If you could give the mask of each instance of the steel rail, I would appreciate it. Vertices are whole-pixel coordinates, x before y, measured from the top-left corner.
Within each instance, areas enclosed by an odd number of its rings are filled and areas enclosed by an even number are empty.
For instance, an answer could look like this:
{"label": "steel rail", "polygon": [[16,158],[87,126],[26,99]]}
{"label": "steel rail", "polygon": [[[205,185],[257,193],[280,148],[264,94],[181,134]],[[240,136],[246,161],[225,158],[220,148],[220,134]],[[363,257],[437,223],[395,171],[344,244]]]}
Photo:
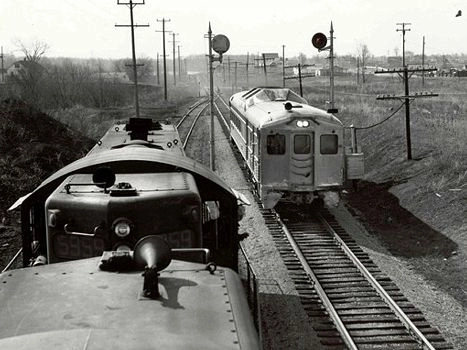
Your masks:
{"label": "steel rail", "polygon": [[220,94],[217,94],[217,98],[220,99],[223,104],[228,108],[229,108],[229,105],[228,105]]}
{"label": "steel rail", "polygon": [[[206,104],[199,112],[196,116],[186,136],[182,146],[184,150],[186,148],[188,141],[190,137],[199,118],[204,111],[209,107],[209,103],[206,101],[204,101]],[[202,104],[200,103],[197,107]]]}
{"label": "steel rail", "polygon": [[350,350],[359,350],[349,333],[344,324],[320,283],[316,275],[315,275],[292,235],[280,218],[278,214],[273,210],[271,211],[276,215],[276,219],[281,226],[293,250],[303,267],[306,273],[308,278],[312,280],[315,289],[336,327],[344,342]]}
{"label": "steel rail", "polygon": [[229,124],[228,123],[222,112],[219,108],[217,104],[214,101],[214,106],[217,110],[217,111],[219,114],[224,124],[228,131],[229,130],[230,130]]}
{"label": "steel rail", "polygon": [[194,109],[195,109],[204,102],[208,102],[207,101],[204,97],[203,99],[201,99],[191,106],[189,107],[188,111],[187,111],[176,125],[176,128],[178,128],[185,120]]}
{"label": "steel rail", "polygon": [[338,242],[340,247],[373,287],[380,296],[392,310],[409,332],[415,339],[418,342],[423,346],[423,349],[435,350],[435,349],[422,333],[404,312],[389,295],[380,284],[356,256],[342,239],[335,231],[327,221],[321,214],[317,214],[318,217],[327,229],[334,237],[334,239]]}

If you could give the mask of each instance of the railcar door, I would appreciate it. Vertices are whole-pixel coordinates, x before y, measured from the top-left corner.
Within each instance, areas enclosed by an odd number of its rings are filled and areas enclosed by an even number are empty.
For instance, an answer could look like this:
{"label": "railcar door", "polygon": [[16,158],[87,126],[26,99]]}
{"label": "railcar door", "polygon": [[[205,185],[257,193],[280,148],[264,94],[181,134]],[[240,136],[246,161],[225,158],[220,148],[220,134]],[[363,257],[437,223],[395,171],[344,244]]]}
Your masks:
{"label": "railcar door", "polygon": [[289,173],[290,183],[293,187],[295,185],[304,186],[302,185],[310,186],[314,185],[314,132],[309,133],[292,133],[290,139],[291,146],[290,147],[290,164]]}

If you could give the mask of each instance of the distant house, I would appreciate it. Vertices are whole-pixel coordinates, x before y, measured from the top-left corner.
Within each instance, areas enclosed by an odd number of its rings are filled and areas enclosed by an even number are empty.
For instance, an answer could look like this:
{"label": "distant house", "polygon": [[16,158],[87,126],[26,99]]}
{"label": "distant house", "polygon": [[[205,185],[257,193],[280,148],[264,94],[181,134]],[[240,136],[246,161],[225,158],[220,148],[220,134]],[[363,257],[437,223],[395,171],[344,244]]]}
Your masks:
{"label": "distant house", "polygon": [[[347,70],[343,68],[338,66],[334,66],[334,75],[337,76],[345,76],[350,75],[350,72]],[[315,75],[318,76],[330,76],[330,69],[326,67],[327,68],[316,68],[315,71]]]}
{"label": "distant house", "polygon": [[23,61],[16,61],[8,68],[6,72],[8,77],[23,77],[29,75],[41,75],[45,69],[42,65],[34,61],[21,60]]}
{"label": "distant house", "polygon": [[282,63],[281,59],[279,59],[279,57],[278,53],[262,53],[259,58],[255,58],[255,67],[264,67],[264,65],[269,66],[275,66],[279,63]]}

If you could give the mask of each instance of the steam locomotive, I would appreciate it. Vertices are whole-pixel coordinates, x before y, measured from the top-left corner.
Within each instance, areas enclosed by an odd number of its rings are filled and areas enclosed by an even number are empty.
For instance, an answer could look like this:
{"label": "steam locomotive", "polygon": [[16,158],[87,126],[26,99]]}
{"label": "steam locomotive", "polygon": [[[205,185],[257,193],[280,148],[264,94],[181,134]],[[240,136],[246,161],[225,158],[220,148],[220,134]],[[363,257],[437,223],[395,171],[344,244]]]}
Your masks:
{"label": "steam locomotive", "polygon": [[315,200],[335,205],[339,199],[338,192],[346,179],[357,179],[362,177],[364,172],[363,154],[355,148],[351,149],[344,146],[344,127],[341,121],[332,114],[309,105],[306,100],[287,88],[258,87],[232,95],[229,101],[230,111],[230,137],[240,152],[251,174],[264,207],[273,208],[280,199],[297,203],[311,203]]}

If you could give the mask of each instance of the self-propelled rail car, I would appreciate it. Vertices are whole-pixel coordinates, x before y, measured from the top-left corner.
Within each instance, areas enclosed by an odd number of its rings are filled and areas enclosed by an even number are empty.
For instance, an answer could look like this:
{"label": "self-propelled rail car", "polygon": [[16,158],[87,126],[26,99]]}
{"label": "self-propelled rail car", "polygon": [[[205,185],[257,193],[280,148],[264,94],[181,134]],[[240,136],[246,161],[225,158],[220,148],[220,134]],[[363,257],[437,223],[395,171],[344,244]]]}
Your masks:
{"label": "self-propelled rail car", "polygon": [[300,203],[310,203],[317,199],[326,203],[335,203],[339,200],[338,191],[343,185],[345,179],[357,179],[363,177],[363,154],[344,148],[344,127],[341,121],[333,115],[323,110],[310,106],[307,101],[287,88],[257,88],[237,93],[231,96],[229,103],[230,109],[230,136],[240,152],[251,173],[264,208],[273,208],[280,199]]}

